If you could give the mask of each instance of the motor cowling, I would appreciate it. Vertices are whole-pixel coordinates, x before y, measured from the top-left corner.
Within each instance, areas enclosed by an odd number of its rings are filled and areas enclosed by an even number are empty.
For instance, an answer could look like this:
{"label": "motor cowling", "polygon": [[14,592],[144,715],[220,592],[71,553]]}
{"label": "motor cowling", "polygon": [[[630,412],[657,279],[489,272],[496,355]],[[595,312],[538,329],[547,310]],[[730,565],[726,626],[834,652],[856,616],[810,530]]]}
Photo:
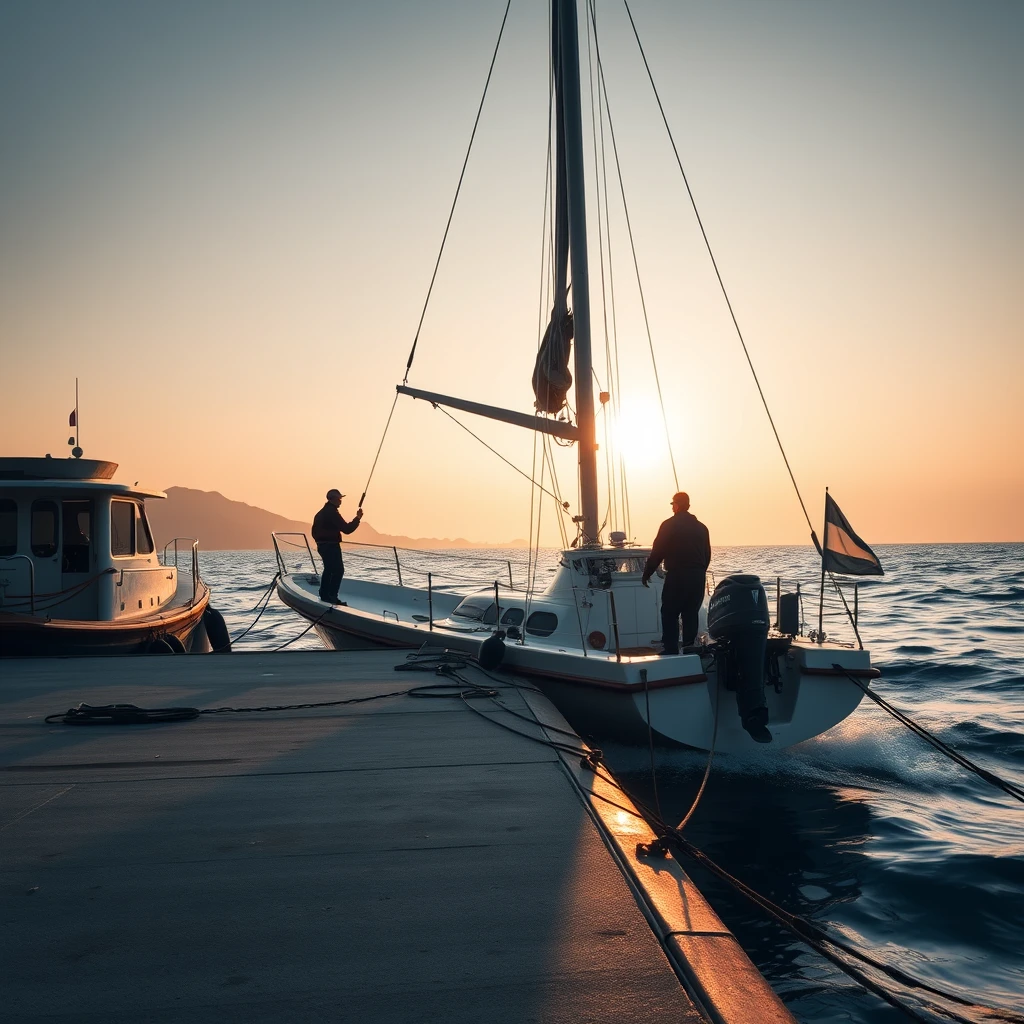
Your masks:
{"label": "motor cowling", "polygon": [[708,634],[725,648],[726,680],[728,688],[736,691],[738,710],[744,727],[756,739],[765,743],[772,738],[766,729],[768,714],[764,690],[764,671],[769,619],[767,596],[759,578],[755,575],[736,574],[726,577],[717,586],[709,601],[708,614]]}
{"label": "motor cowling", "polygon": [[738,574],[726,577],[717,585],[709,601],[708,616],[708,633],[713,639],[727,638],[738,632],[760,633],[767,637],[769,625],[767,596],[758,576]]}

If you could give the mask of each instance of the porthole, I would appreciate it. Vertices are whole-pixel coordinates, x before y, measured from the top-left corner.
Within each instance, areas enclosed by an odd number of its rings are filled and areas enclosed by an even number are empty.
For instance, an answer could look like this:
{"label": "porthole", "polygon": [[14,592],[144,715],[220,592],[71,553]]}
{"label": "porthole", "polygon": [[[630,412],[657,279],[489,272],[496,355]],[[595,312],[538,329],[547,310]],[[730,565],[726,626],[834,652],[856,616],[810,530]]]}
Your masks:
{"label": "porthole", "polygon": [[554,613],[547,611],[534,611],[528,618],[526,624],[526,632],[531,635],[545,637],[554,633],[558,625],[558,618]]}

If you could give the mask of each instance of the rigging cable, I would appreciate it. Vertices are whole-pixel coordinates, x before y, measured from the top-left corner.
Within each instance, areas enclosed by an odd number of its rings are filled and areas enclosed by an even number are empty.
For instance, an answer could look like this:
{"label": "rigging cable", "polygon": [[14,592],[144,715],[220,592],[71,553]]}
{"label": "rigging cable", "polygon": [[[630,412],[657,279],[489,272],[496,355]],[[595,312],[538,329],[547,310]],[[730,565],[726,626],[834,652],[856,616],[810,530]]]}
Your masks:
{"label": "rigging cable", "polygon": [[[553,225],[555,217],[553,187],[552,148],[552,120],[554,85],[554,68],[549,64],[549,83],[547,141],[539,267],[537,326],[537,348],[539,353],[545,331],[545,317],[554,287],[554,250]],[[543,492],[537,493],[537,463],[538,432],[534,430],[532,438],[530,508],[528,540],[527,591],[525,602],[525,615],[529,618],[529,607],[536,579],[537,564],[539,555]],[[536,496],[537,534],[536,549],[534,543],[534,502]],[[552,19],[548,19],[549,51],[551,46]],[[540,484],[542,488],[544,465],[542,461]]]}
{"label": "rigging cable", "polygon": [[[407,383],[425,317],[454,215],[490,82],[511,4],[511,0],[508,0],[489,67],[466,153],[453,200],[432,274],[403,377],[403,385]],[[359,507],[363,505],[378,460],[397,404],[398,394],[397,391],[365,487],[359,502]]]}
{"label": "rigging cable", "polygon": [[407,362],[403,384],[407,383],[425,316],[456,207],[487,93],[512,0],[508,0],[501,24],[472,131],[469,143],[436,261],[410,353]]}
{"label": "rigging cable", "polygon": [[[609,332],[604,251],[605,233],[601,223],[608,224],[607,194],[606,181],[602,204],[602,181],[601,174],[604,164],[598,158],[598,134],[595,130],[593,138],[595,191],[597,202],[597,216],[602,316],[608,389],[611,396],[613,378],[611,352],[611,341]],[[613,449],[614,434],[611,430],[606,408],[602,403],[602,410],[605,414],[605,459],[608,484],[608,507],[613,530],[617,528],[618,504],[615,476],[612,469],[614,456]],[[594,102],[595,88],[593,70],[591,37],[592,11],[588,4],[587,31],[588,80],[592,125],[598,125],[598,115]],[[611,246],[610,230],[608,230],[609,270],[610,275]],[[601,141],[603,154],[603,120],[601,126]],[[603,533],[603,523],[597,534]],[[594,369],[595,381],[597,375]]]}
{"label": "rigging cable", "polygon": [[[606,235],[608,240],[608,287],[611,310],[611,350],[608,352],[608,341],[606,333],[606,359],[608,363],[609,385],[614,379],[614,386],[610,387],[612,395],[614,419],[616,426],[621,422],[621,378],[617,326],[617,310],[614,277],[614,264],[611,240],[610,205],[608,194],[608,176],[606,160],[607,149],[604,133],[604,107],[600,100],[600,91],[597,107],[597,122],[600,134],[601,179],[603,188],[603,205]],[[625,456],[621,446],[616,444],[619,478],[619,490],[622,508],[623,526],[628,538],[632,536]],[[592,22],[596,33],[596,10],[591,2],[588,6],[588,71],[592,63],[589,47],[590,29]],[[592,96],[594,89],[594,77],[590,70]],[[604,282],[602,277],[602,302],[604,298]]]}
{"label": "rigging cable", "polygon": [[396,389],[395,396],[372,466],[365,486],[359,501],[358,507],[362,507],[364,501],[374,472],[396,407],[399,395]]}
{"label": "rigging cable", "polygon": [[595,23],[594,41],[597,60],[599,82],[608,116],[609,129],[618,180],[637,283],[639,295],[652,362],[653,370],[661,413],[666,436],[666,441],[676,487],[678,491],[679,483],[657,365],[646,304],[641,279],[632,228],[625,193],[615,134],[606,87]]}
{"label": "rigging cable", "polygon": [[[533,483],[533,478],[520,469],[494,449],[468,427],[457,419],[442,406],[432,403],[438,409],[485,447],[522,476]],[[557,501],[564,514],[568,515],[568,502],[562,502],[556,494],[542,487],[539,488]]]}
{"label": "rigging cable", "polygon": [[816,547],[818,543],[815,532],[777,429],[751,358],[700,215],[673,135],[638,32],[628,0],[623,0],[661,115],[681,173],[686,190],[732,321],[777,443]]}

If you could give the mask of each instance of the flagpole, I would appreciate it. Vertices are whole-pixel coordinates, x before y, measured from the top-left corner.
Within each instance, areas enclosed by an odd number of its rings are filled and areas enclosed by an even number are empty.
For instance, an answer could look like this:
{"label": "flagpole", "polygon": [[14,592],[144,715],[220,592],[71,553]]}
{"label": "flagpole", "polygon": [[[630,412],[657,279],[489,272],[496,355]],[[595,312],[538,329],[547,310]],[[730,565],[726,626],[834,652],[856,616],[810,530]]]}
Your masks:
{"label": "flagpole", "polygon": [[79,380],[76,376],[76,394],[75,413],[76,447],[80,447],[80,437],[79,414],[78,410],[79,402]]}
{"label": "flagpole", "polygon": [[827,549],[828,541],[827,533],[828,529],[827,504],[828,496],[828,487],[826,486],[825,493],[826,497],[825,502],[821,556],[822,560],[820,592],[819,597],[819,615],[817,637],[817,641],[820,646],[824,641],[823,628],[823,606],[826,570],[825,555]]}

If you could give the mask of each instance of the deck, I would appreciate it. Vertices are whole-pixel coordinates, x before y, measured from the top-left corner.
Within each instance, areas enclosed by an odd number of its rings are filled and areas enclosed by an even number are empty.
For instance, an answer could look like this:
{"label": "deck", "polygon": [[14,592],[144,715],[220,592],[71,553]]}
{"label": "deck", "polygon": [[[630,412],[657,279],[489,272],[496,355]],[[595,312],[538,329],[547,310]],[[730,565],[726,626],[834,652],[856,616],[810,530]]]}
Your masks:
{"label": "deck", "polygon": [[393,671],[405,652],[321,652],[3,661],[0,665],[0,813],[4,1021],[88,1024],[283,1021],[448,1022],[789,1022],[793,1020],[674,861],[638,862],[632,850],[648,830],[636,818],[593,796],[595,786],[620,803],[627,802],[572,758],[501,728],[488,718],[540,737],[542,725],[567,727],[545,697],[511,688],[501,691],[506,706],[535,720],[529,724],[485,700],[432,699],[397,696],[339,707],[268,713],[206,715],[190,722],[125,726],[44,725],[43,717],[79,703],[134,703],[141,706],[250,707],[366,697],[440,681],[433,675]]}

